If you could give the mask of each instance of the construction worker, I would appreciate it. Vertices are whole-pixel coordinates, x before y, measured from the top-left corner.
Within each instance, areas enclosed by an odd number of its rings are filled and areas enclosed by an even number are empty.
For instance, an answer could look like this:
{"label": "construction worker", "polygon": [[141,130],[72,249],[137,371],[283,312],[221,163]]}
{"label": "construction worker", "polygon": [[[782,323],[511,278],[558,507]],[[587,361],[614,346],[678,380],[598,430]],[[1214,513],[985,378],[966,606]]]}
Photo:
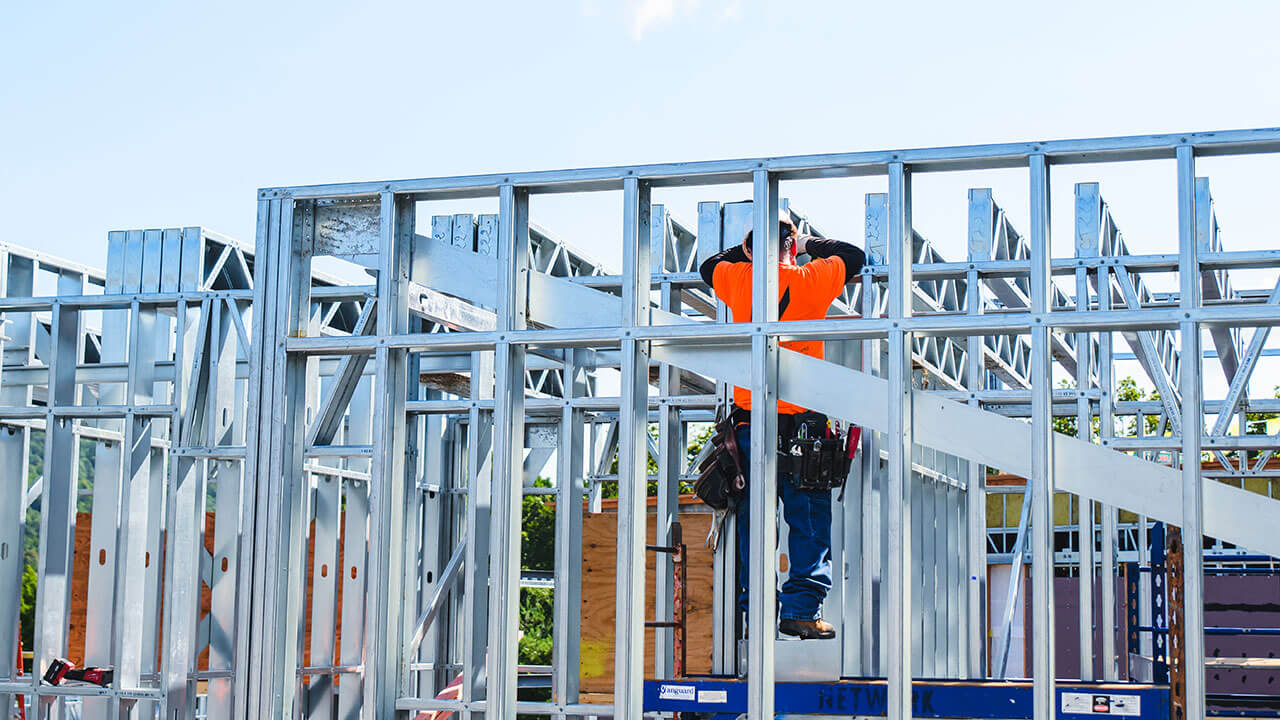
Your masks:
{"label": "construction worker", "polygon": [[[821,606],[832,585],[831,539],[832,489],[804,489],[792,470],[780,462],[777,485],[788,527],[788,577],[779,594],[779,632],[804,639],[826,639],[835,637],[835,628],[821,618]],[[851,244],[799,233],[786,214],[780,219],[778,284],[780,320],[808,320],[824,318],[832,302],[840,295],[845,285],[858,276],[865,262],[865,252]],[[752,231],[747,231],[744,243],[710,257],[700,267],[701,276],[731,311],[733,322],[750,322],[752,317]],[[783,443],[804,436],[820,437],[828,422],[825,416],[781,400],[777,402],[779,438]],[[749,514],[747,492],[735,509],[738,546],[738,612],[746,613],[749,564]],[[734,387],[736,438],[744,460],[749,457],[751,393],[746,388]],[[823,341],[786,341],[780,347],[823,359]],[[797,265],[797,255],[807,255],[812,259],[804,265]]]}

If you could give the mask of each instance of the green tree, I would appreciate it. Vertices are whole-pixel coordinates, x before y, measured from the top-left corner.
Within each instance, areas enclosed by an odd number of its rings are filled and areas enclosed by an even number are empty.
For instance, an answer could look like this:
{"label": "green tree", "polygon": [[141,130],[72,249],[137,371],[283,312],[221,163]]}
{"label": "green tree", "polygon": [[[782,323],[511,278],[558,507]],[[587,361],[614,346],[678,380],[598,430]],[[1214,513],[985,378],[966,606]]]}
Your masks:
{"label": "green tree", "polygon": [[[1246,413],[1245,427],[1244,434],[1253,435],[1267,435],[1267,422],[1275,419],[1280,416],[1278,413],[1251,413]],[[1251,461],[1259,456],[1262,451],[1246,451],[1246,458]],[[1280,385],[1276,385],[1273,391],[1273,396],[1280,399]]]}
{"label": "green tree", "polygon": [[[555,539],[555,510],[553,496],[545,495],[526,495],[522,501],[522,530],[521,563],[522,568],[530,570],[551,571],[554,567]],[[535,482],[535,487],[550,487],[550,482],[547,478],[539,477]]]}
{"label": "green tree", "polygon": [[[554,591],[548,588],[522,588],[520,592],[519,615],[519,627],[522,633],[518,643],[518,663],[526,665],[550,665],[552,659]],[[555,512],[554,495],[527,495],[522,499],[521,566],[523,570],[550,571],[554,570],[555,544]],[[521,700],[550,701],[550,689],[525,689],[518,692]],[[550,480],[540,476],[534,483],[535,487],[550,487]]]}
{"label": "green tree", "polygon": [[[1059,433],[1071,436],[1076,436],[1078,425],[1076,416],[1055,416],[1052,421],[1054,430]],[[1060,381],[1059,388],[1074,388],[1075,386],[1064,379]]]}
{"label": "green tree", "polygon": [[550,665],[552,661],[553,594],[553,590],[548,588],[525,588],[521,590],[520,609],[520,627],[523,633],[519,641],[519,660],[520,664],[543,665]]}
{"label": "green tree", "polygon": [[36,599],[37,579],[36,566],[28,564],[24,566],[21,579],[20,616],[20,634],[24,648],[29,649],[34,646],[34,616]]}
{"label": "green tree", "polygon": [[[1132,377],[1126,377],[1118,383],[1114,397],[1117,402],[1140,401],[1146,400],[1151,401],[1157,401],[1161,399],[1158,391],[1153,390],[1146,394]],[[1144,420],[1144,425],[1145,434],[1150,435],[1155,434],[1159,427],[1159,415],[1145,415]],[[1137,417],[1123,421],[1125,422],[1122,435],[1135,435],[1137,430]]]}
{"label": "green tree", "polygon": [[[1118,402],[1158,401],[1160,397],[1158,392],[1153,390],[1149,394],[1139,387],[1136,380],[1131,377],[1125,377],[1117,384],[1113,397]],[[1078,425],[1076,416],[1058,416],[1053,419],[1054,431],[1076,437]],[[1136,418],[1125,418],[1119,430],[1119,435],[1135,435],[1137,426]],[[1146,435],[1154,434],[1158,428],[1159,416],[1144,415]],[[1091,419],[1091,434],[1096,435],[1100,434],[1100,421],[1096,416]],[[1059,388],[1074,389],[1075,385],[1063,379],[1059,384]]]}
{"label": "green tree", "polygon": [[[1245,434],[1266,434],[1266,425],[1267,421],[1276,419],[1280,414],[1276,413],[1255,413],[1251,412],[1246,414],[1246,427]],[[1273,389],[1274,397],[1280,398],[1280,384]]]}
{"label": "green tree", "polygon": [[[714,425],[710,423],[699,423],[688,425],[688,442],[686,446],[686,467],[692,462],[710,439],[714,431]],[[617,498],[617,482],[604,482],[602,486],[602,497],[609,498]],[[647,457],[647,474],[654,475],[658,474],[658,466],[652,457]],[[679,490],[680,494],[693,493],[692,482],[681,480],[679,484]],[[658,425],[651,423],[648,427],[649,436],[657,443],[659,435]],[[652,497],[657,495],[657,482],[650,480],[647,485],[647,495]],[[618,459],[615,454],[609,467],[609,472],[615,475],[618,471]]]}

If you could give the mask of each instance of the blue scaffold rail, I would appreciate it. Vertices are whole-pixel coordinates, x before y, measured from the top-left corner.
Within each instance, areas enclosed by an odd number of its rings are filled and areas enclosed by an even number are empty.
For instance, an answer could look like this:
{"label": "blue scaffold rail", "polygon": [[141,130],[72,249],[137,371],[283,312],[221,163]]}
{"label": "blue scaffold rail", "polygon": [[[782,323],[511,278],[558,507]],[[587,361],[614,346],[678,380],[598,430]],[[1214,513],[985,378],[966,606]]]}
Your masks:
{"label": "blue scaffold rail", "polygon": [[[947,718],[954,717],[1020,720],[1032,718],[1032,688],[1029,682],[975,681],[915,681],[913,685],[913,716],[923,718]],[[1170,720],[1168,686],[1124,683],[1061,683],[1057,685],[1057,716],[1063,720],[1123,716],[1142,720]],[[886,715],[887,687],[883,679],[847,679],[832,683],[780,682],[775,684],[775,708],[777,713],[882,716]],[[644,708],[648,711],[713,713],[717,716],[733,717],[747,711],[747,683],[743,680],[691,678],[681,680],[645,681]]]}

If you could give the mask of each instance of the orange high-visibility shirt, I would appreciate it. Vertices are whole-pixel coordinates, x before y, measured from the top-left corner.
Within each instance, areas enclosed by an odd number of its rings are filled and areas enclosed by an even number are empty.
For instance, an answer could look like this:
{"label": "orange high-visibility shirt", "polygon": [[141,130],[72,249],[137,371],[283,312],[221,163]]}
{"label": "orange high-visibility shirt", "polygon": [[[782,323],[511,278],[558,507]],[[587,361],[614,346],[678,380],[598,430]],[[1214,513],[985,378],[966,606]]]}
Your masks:
{"label": "orange high-visibility shirt", "polygon": [[[842,292],[846,278],[845,261],[837,255],[813,260],[802,266],[779,264],[779,320],[811,320],[824,318],[831,304]],[[722,262],[715,266],[713,277],[713,289],[718,298],[728,306],[732,315],[732,322],[750,322],[752,315],[752,264],[748,262]],[[780,342],[781,347],[820,359],[824,358],[824,344],[821,340],[797,341]],[[751,409],[751,392],[746,388],[734,387],[734,404],[740,408]],[[805,408],[779,399],[777,405],[779,414],[793,414],[804,412]]]}

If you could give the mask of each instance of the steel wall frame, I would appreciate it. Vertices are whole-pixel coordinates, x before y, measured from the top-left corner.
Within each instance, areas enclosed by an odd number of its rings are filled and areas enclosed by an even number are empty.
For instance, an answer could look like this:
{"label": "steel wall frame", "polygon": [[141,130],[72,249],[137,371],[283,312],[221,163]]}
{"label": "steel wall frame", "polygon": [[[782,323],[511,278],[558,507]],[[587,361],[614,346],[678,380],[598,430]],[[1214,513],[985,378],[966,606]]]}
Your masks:
{"label": "steel wall frame", "polygon": [[[624,292],[623,363],[640,350],[631,345],[646,340],[674,362],[679,344],[752,342],[750,373],[754,390],[768,403],[773,379],[778,371],[775,341],[780,337],[845,338],[874,339],[887,336],[890,342],[890,397],[897,387],[906,391],[903,402],[890,403],[890,435],[907,439],[890,447],[889,462],[904,470],[890,471],[890,478],[905,477],[904,490],[889,492],[889,521],[910,524],[910,459],[912,455],[910,420],[894,425],[892,407],[902,407],[899,417],[915,416],[910,398],[912,353],[905,349],[911,333],[947,334],[959,331],[969,335],[1029,332],[1032,339],[1032,377],[1049,377],[1051,364],[1049,343],[1054,330],[1079,332],[1079,339],[1089,341],[1091,332],[1155,327],[1172,329],[1187,318],[1220,326],[1235,322],[1275,323],[1276,315],[1260,308],[1239,308],[1218,318],[1215,310],[1192,304],[1183,318],[1136,308],[1119,315],[1078,305],[1070,320],[1054,317],[1051,276],[1066,271],[1087,278],[1090,272],[1108,271],[1104,262],[1051,263],[1048,253],[1048,181],[1050,164],[1106,160],[1132,160],[1186,154],[1192,142],[1203,153],[1276,150],[1274,130],[1233,134],[1231,151],[1221,146],[1223,134],[1187,137],[1037,144],[996,148],[905,152],[892,154],[775,159],[766,161],[641,167],[471,178],[451,178],[383,183],[382,189],[422,199],[483,196],[497,188],[518,187],[535,193],[544,192],[624,189],[627,199],[623,214],[633,218],[636,187],[744,181],[751,176],[755,190],[758,251],[768,252],[769,209],[777,207],[777,182],[781,179],[887,173],[890,179],[890,238],[895,238],[893,220],[896,216],[903,240],[890,243],[889,289],[911,287],[910,261],[892,259],[910,236],[908,173],[933,170],[1008,167],[1026,163],[1031,167],[1033,207],[1030,264],[1020,261],[991,261],[967,268],[980,278],[997,270],[1030,269],[1031,305],[1029,314],[1001,313],[998,317],[968,318],[912,317],[909,304],[895,316],[891,299],[887,321],[815,321],[808,323],[780,323],[767,315],[753,319],[753,326],[680,327],[651,321],[646,328],[625,320],[628,293]],[[541,329],[452,338],[403,337],[391,341],[419,352],[474,350],[512,341],[535,347],[609,347],[618,335],[614,328],[599,329]],[[1051,418],[1055,415],[1051,383],[1031,383],[1036,450],[1039,466],[1031,466],[1038,515],[1035,557],[1051,557],[1053,477]],[[769,714],[772,652],[766,638],[751,638],[750,700],[753,713]],[[904,583],[912,564],[905,534],[902,542],[891,542],[890,572],[903,579],[891,581],[890,611],[904,614],[910,590]],[[639,624],[626,598],[636,596],[642,576],[623,573],[619,595],[619,638],[633,638]],[[770,614],[760,612],[772,583],[767,581],[761,553],[752,560],[752,624],[770,626]],[[301,338],[285,341],[291,353],[364,352],[367,346]],[[635,702],[631,691],[640,663],[633,660],[617,668],[617,701],[624,708]],[[263,191],[304,197],[360,195],[368,189],[359,185]],[[624,229],[624,289],[633,277],[642,233]],[[1036,672],[1037,716],[1051,713],[1052,674]],[[890,649],[891,687],[911,677],[910,661]],[[1042,594],[1047,595],[1053,565],[1037,561],[1035,577]],[[621,504],[619,522],[627,528],[637,527],[633,498]],[[756,299],[769,298],[770,273],[757,271]],[[753,470],[768,477],[770,453],[754,453]],[[762,522],[768,511],[770,496],[756,492],[755,515]],[[1037,626],[1047,631],[1052,622],[1045,603],[1037,603]],[[889,632],[890,648],[911,637],[905,614],[901,632]],[[1052,666],[1052,646],[1046,642],[1038,648],[1039,665]],[[1093,417],[1088,393],[1079,393],[1078,415]],[[627,450],[634,427],[623,432],[623,464],[630,463],[635,450]],[[905,715],[910,709],[904,692],[890,698],[895,708]],[[764,528],[752,545],[763,550],[771,545],[768,528]],[[634,560],[635,547],[619,551],[620,569]],[[895,363],[906,362],[906,373],[894,376]],[[765,424],[768,413],[758,413],[757,428]],[[1088,367],[1080,380],[1093,382]],[[625,378],[636,378],[637,370],[624,371]],[[633,477],[635,470],[625,470],[619,477]],[[1203,266],[1192,265],[1197,276]],[[1092,573],[1092,561],[1083,565]]]}
{"label": "steel wall frame", "polygon": [[[253,253],[212,231],[192,227],[109,233],[106,273],[14,246],[1,248],[8,325],[0,416],[7,427],[4,460],[10,472],[6,491],[18,491],[19,522],[7,526],[1,550],[4,599],[17,598],[15,579],[24,561],[13,545],[22,536],[27,508],[40,511],[38,588],[44,595],[35,667],[41,671],[55,655],[118,669],[111,687],[54,687],[37,683],[38,674],[0,679],[6,709],[15,695],[31,700],[32,714],[62,717],[68,701],[79,701],[82,717],[148,716],[187,717],[199,710],[221,716],[232,712],[234,641],[243,628],[237,620],[245,409]],[[67,648],[69,609],[61,595],[73,580],[69,539],[75,536],[77,514],[95,521],[87,539],[87,575],[74,574],[86,591],[85,646]],[[28,434],[57,426],[45,451],[58,459],[48,477],[71,478],[80,486],[71,494],[39,477],[27,488]],[[36,278],[55,277],[57,296],[38,296]],[[12,652],[16,627],[6,615],[4,644]],[[348,331],[331,317],[316,327],[321,332]],[[204,702],[197,704],[196,682],[205,683]],[[333,288],[332,278],[316,277],[317,286]],[[203,586],[210,590],[208,605],[198,597]]]}
{"label": "steel wall frame", "polygon": [[[772,479],[777,469],[768,443],[776,400],[791,399],[865,425],[857,512],[845,512],[838,548],[852,569],[839,578],[840,618],[863,626],[844,646],[844,670],[888,677],[890,717],[910,717],[912,676],[986,677],[985,467],[1027,475],[1034,513],[1029,530],[1035,597],[1035,717],[1053,717],[1052,582],[1055,491],[1080,495],[1078,533],[1093,538],[1092,502],[1104,508],[1098,544],[1079,542],[1078,572],[1090,580],[1114,576],[1118,507],[1279,555],[1265,528],[1280,518],[1280,503],[1202,479],[1195,461],[1176,472],[1118,453],[1176,449],[1186,459],[1212,448],[1235,475],[1276,445],[1276,438],[1229,436],[1221,419],[1210,432],[1176,432],[1204,426],[1206,414],[1270,406],[1246,393],[1269,327],[1280,323],[1277,297],[1244,293],[1227,278],[1231,268],[1280,268],[1280,252],[1222,250],[1206,181],[1195,176],[1196,157],[1280,152],[1280,128],[277,188],[260,190],[257,246],[253,254],[199,228],[114,235],[107,275],[12,248],[4,261],[6,336],[0,378],[0,462],[25,478],[29,430],[48,427],[42,507],[37,666],[64,649],[75,504],[74,450],[83,436],[97,441],[93,511],[118,517],[111,561],[92,570],[90,584],[111,589],[114,610],[95,610],[92,658],[119,667],[113,688],[50,688],[29,677],[0,676],[0,694],[39,695],[41,712],[61,713],[63,697],[83,697],[92,714],[194,714],[196,680],[209,682],[209,717],[381,717],[437,708],[504,719],[530,711],[562,717],[642,713],[647,426],[658,423],[659,544],[675,520],[688,422],[705,421],[733,382],[754,390],[752,477]],[[752,322],[728,325],[699,285],[693,262],[734,241],[718,204],[702,204],[696,236],[650,200],[654,188],[750,182],[757,254],[771,258],[782,181],[882,175],[889,193],[867,201],[870,266],[828,320],[779,322],[773,262],[756,266]],[[1172,159],[1177,171],[1178,252],[1129,256],[1079,213],[1105,207],[1095,189],[1077,188],[1077,231],[1099,239],[1070,258],[1050,258],[1048,196],[1054,165]],[[515,688],[532,669],[517,667],[521,497],[550,451],[526,454],[532,429],[550,419],[557,430],[555,657],[552,702],[516,701]],[[581,704],[576,670],[582,499],[604,483],[619,483],[617,647],[613,704]],[[971,192],[969,259],[950,263],[927,249],[912,226],[911,178],[920,172],[1025,168],[1033,213],[1025,245],[986,192]],[[612,277],[529,222],[531,195],[621,190],[623,274]],[[773,493],[760,481],[752,489],[751,627],[773,627]],[[1130,335],[1152,378],[1179,384],[1159,405],[1114,403],[1112,332]],[[773,714],[774,637],[752,632],[747,671],[753,717]],[[1187,544],[1187,667],[1203,665],[1201,553]],[[1200,329],[1209,330],[1233,388],[1225,402],[1202,397]],[[499,214],[432,219],[417,217],[419,202],[458,198],[496,199]],[[849,342],[849,367],[800,358],[777,343],[799,338]],[[328,254],[366,266],[377,282],[346,286],[312,272],[311,258]],[[1116,419],[1162,412],[1174,431],[1154,437],[1116,437]],[[1182,282],[1177,297],[1142,296],[1141,272],[1176,272]],[[216,489],[214,554],[200,555],[207,485]],[[589,376],[599,368],[621,371],[620,397],[600,396]],[[12,600],[21,566],[0,555],[0,604]],[[29,276],[43,267],[59,276],[58,296],[36,297]],[[164,649],[124,630],[150,617],[164,626]],[[721,611],[716,663],[731,671],[730,622]],[[732,552],[720,552],[717,594],[732,598]],[[659,619],[671,610],[666,564],[658,564]],[[1188,673],[1189,708],[1203,710],[1203,674]],[[614,437],[589,458],[585,438],[607,422]],[[1176,357],[1141,339],[1152,332],[1181,339]],[[214,587],[206,631],[197,600],[202,576]],[[431,389],[442,371],[467,381],[461,393]],[[1054,417],[1076,417],[1079,439],[1053,433]],[[463,680],[458,700],[433,699],[459,670]],[[165,529],[164,569],[138,553],[157,544]],[[1103,678],[1112,679],[1119,659],[1104,639]],[[1072,390],[1053,389],[1054,364],[1077,380]],[[653,669],[663,677],[671,644],[659,641]],[[1248,353],[1239,348],[1238,327],[1259,327]],[[0,487],[4,499],[32,495],[25,483]],[[1109,486],[1093,473],[1122,472],[1131,482]],[[316,628],[341,622],[342,647]],[[86,327],[84,314],[102,311],[102,331]],[[16,627],[0,620],[0,641],[12,644]],[[946,598],[937,609],[921,607],[924,592]],[[166,582],[163,617],[156,617],[160,577]],[[1053,280],[1074,279],[1074,302]],[[101,348],[100,362],[85,362],[85,347]],[[95,548],[111,526],[94,523]],[[138,452],[112,452],[115,437]],[[206,642],[211,664],[194,666]],[[619,473],[605,472],[616,448]],[[312,644],[302,646],[308,611]],[[922,372],[946,382],[922,386]],[[104,387],[91,405],[84,389]],[[967,634],[947,630],[967,618]]]}

